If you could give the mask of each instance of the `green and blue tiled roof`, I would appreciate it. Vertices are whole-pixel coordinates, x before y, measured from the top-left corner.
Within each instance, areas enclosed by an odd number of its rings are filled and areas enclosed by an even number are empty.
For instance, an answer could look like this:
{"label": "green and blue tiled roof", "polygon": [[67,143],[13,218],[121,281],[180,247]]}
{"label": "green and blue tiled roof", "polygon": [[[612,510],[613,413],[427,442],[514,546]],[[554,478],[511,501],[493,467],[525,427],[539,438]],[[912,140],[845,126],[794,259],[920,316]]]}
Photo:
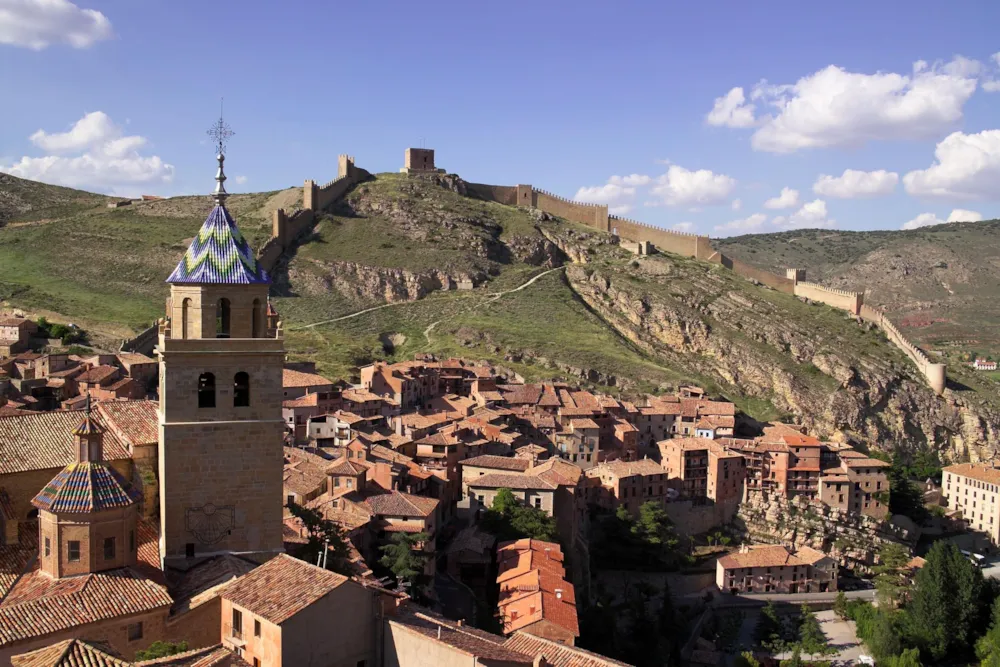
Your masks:
{"label": "green and blue tiled roof", "polygon": [[179,263],[166,282],[171,283],[216,284],[259,284],[270,282],[267,272],[259,266],[252,250],[225,206],[217,205],[211,212]]}
{"label": "green and blue tiled roof", "polygon": [[48,483],[32,500],[32,504],[37,508],[55,513],[90,513],[118,507],[124,507],[138,502],[140,497],[138,492],[115,470],[103,462],[76,462],[67,466]]}

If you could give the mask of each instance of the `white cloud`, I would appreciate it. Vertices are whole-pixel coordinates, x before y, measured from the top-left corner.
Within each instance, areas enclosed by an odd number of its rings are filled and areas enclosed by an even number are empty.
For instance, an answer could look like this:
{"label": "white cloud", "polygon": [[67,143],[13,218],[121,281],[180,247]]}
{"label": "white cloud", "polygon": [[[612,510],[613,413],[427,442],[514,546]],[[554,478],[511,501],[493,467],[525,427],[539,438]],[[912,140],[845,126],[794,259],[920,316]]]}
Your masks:
{"label": "white cloud", "polygon": [[755,213],[745,218],[736,220],[720,225],[715,226],[715,231],[736,231],[745,232],[760,228],[767,219],[767,215],[760,213]]}
{"label": "white cloud", "polygon": [[67,0],[0,0],[0,44],[4,44],[40,50],[54,43],[65,43],[77,48],[85,48],[100,40],[110,39],[113,35],[111,23],[101,12],[90,9],[82,9]]}
{"label": "white cloud", "polygon": [[868,172],[850,169],[846,169],[841,176],[837,177],[824,174],[819,176],[813,186],[813,191],[817,194],[829,197],[848,199],[857,198],[869,198],[891,194],[894,190],[899,178],[898,173],[879,170]]}
{"label": "white cloud", "polygon": [[234,181],[237,185],[243,185],[247,183],[248,179],[248,177],[244,175],[239,175],[235,176]]}
{"label": "white cloud", "polygon": [[634,187],[627,187],[613,183],[608,183],[600,186],[583,187],[579,188],[574,198],[575,200],[588,203],[614,205],[619,205],[635,196],[636,190]]}
{"label": "white cloud", "polygon": [[913,230],[921,227],[944,224],[947,222],[940,219],[933,213],[922,213],[902,225],[901,229],[906,230]]}
{"label": "white cloud", "polygon": [[674,231],[689,232],[694,228],[694,222],[685,221],[673,225],[672,228]]}
{"label": "white cloud", "polygon": [[778,197],[769,199],[764,203],[764,207],[770,209],[784,209],[793,208],[797,206],[799,202],[799,194],[797,190],[786,187],[783,187]]}
{"label": "white cloud", "polygon": [[923,227],[958,222],[977,222],[983,220],[983,216],[980,212],[963,209],[953,209],[946,220],[939,219],[934,213],[924,213],[920,214],[913,219],[903,224],[901,228],[904,230],[911,230]]}
{"label": "white cloud", "polygon": [[147,187],[170,183],[174,174],[174,167],[166,163],[158,156],[142,156],[139,151],[148,141],[142,136],[124,136],[121,128],[102,112],[93,112],[87,114],[73,125],[71,129],[62,133],[50,133],[40,130],[31,135],[30,141],[50,154],[40,157],[24,156],[9,166],[0,166],[0,170],[22,178],[71,187],[96,190],[124,196],[139,193],[139,186]]}
{"label": "white cloud", "polygon": [[915,196],[960,199],[1000,199],[1000,190],[996,187],[1000,179],[1000,130],[987,130],[974,134],[965,134],[961,132],[954,132],[938,143],[935,150],[935,163],[925,170],[914,170],[902,177],[907,193]]}
{"label": "white cloud", "polygon": [[754,105],[746,103],[743,87],[734,87],[724,96],[715,99],[713,107],[706,117],[706,122],[710,125],[743,128],[755,125],[754,112]]}
{"label": "white cloud", "polygon": [[623,204],[621,205],[613,206],[609,206],[608,210],[609,214],[614,215],[623,216],[627,214],[633,210],[633,206],[630,204]]}
{"label": "white cloud", "polygon": [[989,58],[994,62],[996,72],[994,72],[992,76],[985,78],[982,83],[983,89],[988,92],[1000,92],[1000,79],[994,78],[1000,76],[1000,52],[994,54]]}
{"label": "white cloud", "polygon": [[[751,146],[758,150],[785,153],[807,148],[860,145],[871,140],[894,139],[928,139],[950,129],[962,118],[964,105],[975,91],[982,66],[976,61],[957,56],[948,63],[935,63],[932,67],[921,61],[916,62],[910,75],[889,72],[857,73],[832,65],[800,79],[793,84],[773,85],[761,80],[752,90],[749,98],[759,106],[770,107],[774,112],[758,116]],[[717,99],[709,117],[712,123],[746,128],[754,112],[752,105],[745,104],[742,89],[733,89],[725,97]]]}
{"label": "white cloud", "polygon": [[772,224],[787,229],[812,228],[824,228],[836,226],[836,221],[828,217],[828,213],[825,201],[818,199],[806,203],[794,213],[786,217],[780,216],[773,219]]}
{"label": "white cloud", "polygon": [[731,210],[735,211],[739,211],[742,207],[742,203],[741,199],[737,198],[738,199],[734,199],[731,203]]}
{"label": "white cloud", "polygon": [[644,186],[650,183],[651,177],[647,175],[632,174],[624,177],[615,175],[611,177],[608,182],[612,184],[633,187],[640,186]]}
{"label": "white cloud", "polygon": [[653,195],[659,197],[664,204],[675,206],[693,206],[718,204],[726,200],[736,185],[736,180],[724,174],[716,174],[706,169],[692,171],[676,165],[671,165],[665,174],[658,176],[651,190]]}
{"label": "white cloud", "polygon": [[953,209],[946,222],[978,222],[983,220],[984,216],[980,212],[964,209]]}

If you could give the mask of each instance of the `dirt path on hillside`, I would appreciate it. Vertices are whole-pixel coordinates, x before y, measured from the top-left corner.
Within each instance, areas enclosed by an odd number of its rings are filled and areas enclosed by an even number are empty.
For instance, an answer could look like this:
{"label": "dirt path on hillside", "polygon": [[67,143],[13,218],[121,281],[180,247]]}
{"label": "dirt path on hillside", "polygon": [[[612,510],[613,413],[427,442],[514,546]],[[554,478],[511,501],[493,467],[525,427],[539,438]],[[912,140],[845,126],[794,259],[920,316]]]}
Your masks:
{"label": "dirt path on hillside", "polygon": [[[334,318],[288,329],[292,331],[304,330],[353,318],[371,312],[390,307],[413,303],[409,301],[398,301],[364,309],[345,315]],[[506,295],[518,292],[528,287],[544,276],[564,268],[560,266],[545,271],[533,277],[515,288],[501,292],[488,294],[489,299],[480,305],[486,305],[494,302]],[[436,321],[423,332],[429,343],[429,334],[440,321]]]}

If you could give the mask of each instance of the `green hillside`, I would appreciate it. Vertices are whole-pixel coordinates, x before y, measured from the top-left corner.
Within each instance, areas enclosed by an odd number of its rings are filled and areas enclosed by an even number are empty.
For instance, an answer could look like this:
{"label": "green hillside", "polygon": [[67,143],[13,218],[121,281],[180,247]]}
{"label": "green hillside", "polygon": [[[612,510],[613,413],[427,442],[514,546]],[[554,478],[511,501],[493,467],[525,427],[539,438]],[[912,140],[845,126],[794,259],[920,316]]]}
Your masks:
{"label": "green hillside", "polygon": [[749,235],[716,240],[715,246],[726,254],[763,268],[783,272],[786,267],[807,268],[808,279],[830,286],[853,290],[868,290],[867,302],[885,306],[892,319],[916,342],[928,347],[958,352],[971,350],[1000,355],[1000,331],[996,327],[1000,312],[1000,220],[972,223],[953,223],[905,231],[856,232],[824,230],[800,230],[773,234]]}
{"label": "green hillside", "polygon": [[[452,176],[424,180],[383,173],[359,185],[334,207],[277,267],[272,297],[283,319],[290,358],[316,360],[321,371],[335,377],[353,378],[359,366],[375,359],[401,360],[421,351],[491,360],[531,380],[558,378],[630,396],[695,381],[736,401],[747,413],[759,419],[796,418],[825,435],[883,448],[937,446],[957,457],[976,447],[994,446],[1000,427],[994,381],[953,374],[953,390],[942,400],[931,392],[910,362],[876,330],[860,326],[840,312],[756,286],[715,265],[667,254],[637,258],[611,243],[610,237],[540,213],[463,197],[464,183]],[[21,307],[62,315],[112,339],[161,315],[167,288],[163,282],[212,205],[208,197],[183,197],[111,210],[97,205],[31,225],[10,225],[0,230],[0,295]],[[246,236],[258,248],[269,236],[271,211],[280,206],[290,211],[301,203],[300,190],[231,196],[230,207]],[[440,289],[472,283],[474,289]]]}

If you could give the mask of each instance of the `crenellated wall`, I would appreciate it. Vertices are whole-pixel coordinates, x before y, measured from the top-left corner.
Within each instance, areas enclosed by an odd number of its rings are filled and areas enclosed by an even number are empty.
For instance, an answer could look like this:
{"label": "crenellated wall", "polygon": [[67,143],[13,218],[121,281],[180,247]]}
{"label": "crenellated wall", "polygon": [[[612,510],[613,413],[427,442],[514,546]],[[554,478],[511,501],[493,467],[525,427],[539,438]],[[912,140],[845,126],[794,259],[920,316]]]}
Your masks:
{"label": "crenellated wall", "polygon": [[147,355],[151,355],[158,338],[158,328],[155,322],[152,326],[137,334],[134,338],[123,340],[120,346],[120,352],[133,352]]}
{"label": "crenellated wall", "polygon": [[712,251],[708,237],[665,229],[615,215],[610,215],[608,221],[609,232],[623,239],[640,242],[648,242],[653,244],[657,249],[685,256],[706,259],[711,255]]}
{"label": "crenellated wall", "polygon": [[604,205],[587,204],[576,202],[557,196],[552,193],[532,188],[533,194],[533,205],[544,212],[606,232],[609,231],[608,207]]}
{"label": "crenellated wall", "polygon": [[257,260],[265,270],[272,271],[281,255],[307,230],[311,229],[316,219],[316,212],[326,209],[356,184],[370,177],[370,173],[363,169],[356,167],[352,156],[340,155],[338,159],[338,177],[319,187],[313,180],[305,180],[303,190],[303,208],[288,214],[282,209],[274,210],[272,222],[272,237],[258,250]]}
{"label": "crenellated wall", "polygon": [[845,310],[856,316],[861,316],[864,292],[852,292],[831,288],[808,282],[795,282],[794,291],[795,296],[803,297]]}
{"label": "crenellated wall", "polygon": [[909,341],[889,319],[881,312],[867,305],[860,306],[860,316],[865,320],[876,324],[886,333],[887,337],[909,357],[923,374],[932,388],[940,395],[944,390],[946,383],[946,365],[934,362],[918,347]]}

